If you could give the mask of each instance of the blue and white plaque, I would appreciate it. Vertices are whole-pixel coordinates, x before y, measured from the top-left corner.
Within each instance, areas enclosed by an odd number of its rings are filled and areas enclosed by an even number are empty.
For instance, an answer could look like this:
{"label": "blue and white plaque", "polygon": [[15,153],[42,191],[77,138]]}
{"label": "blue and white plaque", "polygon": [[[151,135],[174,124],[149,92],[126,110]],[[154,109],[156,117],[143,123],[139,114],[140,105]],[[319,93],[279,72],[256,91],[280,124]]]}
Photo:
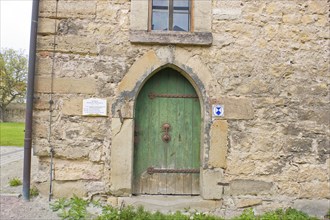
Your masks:
{"label": "blue and white plaque", "polygon": [[216,117],[224,117],[224,106],[219,104],[214,104],[216,105],[212,105],[213,112],[213,116]]}

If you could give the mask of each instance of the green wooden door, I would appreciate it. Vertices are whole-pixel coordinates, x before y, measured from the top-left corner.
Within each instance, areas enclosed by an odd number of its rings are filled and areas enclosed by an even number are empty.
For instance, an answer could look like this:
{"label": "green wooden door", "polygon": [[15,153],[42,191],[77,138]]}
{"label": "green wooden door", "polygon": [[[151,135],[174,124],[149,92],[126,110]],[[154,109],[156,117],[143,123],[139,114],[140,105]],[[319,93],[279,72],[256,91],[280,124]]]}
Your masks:
{"label": "green wooden door", "polygon": [[[201,127],[201,117],[199,100],[194,89],[187,79],[173,69],[166,68],[149,79],[140,92],[136,103],[135,126],[134,163],[134,171],[133,194],[178,194],[195,195],[199,194],[200,143]],[[169,124],[168,128],[163,124]]]}

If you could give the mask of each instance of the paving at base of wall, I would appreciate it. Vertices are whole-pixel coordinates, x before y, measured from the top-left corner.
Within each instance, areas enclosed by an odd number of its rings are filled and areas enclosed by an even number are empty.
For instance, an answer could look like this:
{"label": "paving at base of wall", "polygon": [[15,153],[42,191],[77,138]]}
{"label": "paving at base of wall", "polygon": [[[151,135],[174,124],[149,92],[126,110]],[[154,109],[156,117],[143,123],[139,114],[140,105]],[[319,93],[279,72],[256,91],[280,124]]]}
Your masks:
{"label": "paving at base of wall", "polygon": [[35,220],[38,219],[42,220],[47,219],[52,219],[56,220],[61,218],[56,215],[58,214],[50,210],[49,205],[47,198],[43,197],[38,197],[33,199],[29,202],[24,201],[21,197],[19,198],[15,196],[0,195],[0,219],[31,219]]}
{"label": "paving at base of wall", "polygon": [[[60,219],[57,214],[50,210],[49,205],[48,198],[42,197],[31,198],[30,202],[24,201],[21,195],[22,193],[22,186],[13,187],[9,186],[9,180],[13,178],[18,178],[22,180],[23,172],[23,153],[24,149],[21,147],[4,146],[0,146],[0,174],[1,178],[0,187],[0,219]],[[37,167],[37,158],[32,155],[32,176]]]}
{"label": "paving at base of wall", "polygon": [[21,160],[23,157],[24,148],[22,147],[3,146],[2,146],[0,148],[0,166],[2,166],[15,161]]}

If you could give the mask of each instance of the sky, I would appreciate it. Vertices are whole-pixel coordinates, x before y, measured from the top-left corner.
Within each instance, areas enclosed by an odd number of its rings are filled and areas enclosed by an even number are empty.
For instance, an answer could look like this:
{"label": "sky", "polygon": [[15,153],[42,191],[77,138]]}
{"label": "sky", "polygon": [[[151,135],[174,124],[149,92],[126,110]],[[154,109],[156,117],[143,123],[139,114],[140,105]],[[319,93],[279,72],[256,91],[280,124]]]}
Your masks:
{"label": "sky", "polygon": [[32,4],[32,0],[0,0],[0,48],[9,48],[17,50],[24,50],[27,55],[29,51],[30,31],[31,22]]}

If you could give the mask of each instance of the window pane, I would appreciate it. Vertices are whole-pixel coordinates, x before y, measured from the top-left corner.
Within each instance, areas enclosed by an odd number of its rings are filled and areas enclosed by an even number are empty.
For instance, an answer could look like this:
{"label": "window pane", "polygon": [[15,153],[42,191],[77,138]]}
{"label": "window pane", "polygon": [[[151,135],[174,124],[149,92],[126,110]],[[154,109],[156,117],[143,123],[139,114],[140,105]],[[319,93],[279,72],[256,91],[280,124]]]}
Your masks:
{"label": "window pane", "polygon": [[163,6],[168,7],[169,3],[169,0],[154,0],[152,2],[154,7],[155,6]]}
{"label": "window pane", "polygon": [[189,0],[173,0],[174,9],[179,8],[177,7],[184,8],[188,8],[188,9],[185,10],[189,10],[189,5]]}
{"label": "window pane", "polygon": [[173,30],[176,31],[189,31],[189,25],[190,27],[189,21],[190,23],[189,14],[189,9],[190,3],[189,5],[189,0],[173,0],[173,4],[174,8],[173,13]]}
{"label": "window pane", "polygon": [[[163,30],[184,31],[189,31],[190,25],[190,0],[173,0],[173,7],[169,5],[170,0],[152,0],[152,25],[151,30]],[[171,27],[168,26],[171,25]]]}
{"label": "window pane", "polygon": [[152,30],[168,30],[168,11],[162,10],[153,10],[152,19]]}
{"label": "window pane", "polygon": [[187,13],[183,13],[177,12],[175,11],[173,15],[173,31],[189,31],[189,14]]}

